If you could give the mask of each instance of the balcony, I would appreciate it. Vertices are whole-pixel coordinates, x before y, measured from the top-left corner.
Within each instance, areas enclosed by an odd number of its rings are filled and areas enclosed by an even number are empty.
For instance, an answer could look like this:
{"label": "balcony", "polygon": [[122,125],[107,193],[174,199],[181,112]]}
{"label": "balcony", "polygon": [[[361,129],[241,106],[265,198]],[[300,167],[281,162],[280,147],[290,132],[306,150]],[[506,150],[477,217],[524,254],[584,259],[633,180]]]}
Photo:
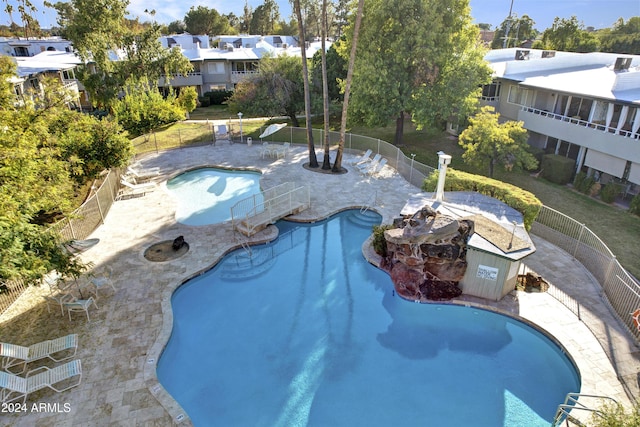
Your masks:
{"label": "balcony", "polygon": [[614,156],[640,163],[640,143],[639,134],[626,130],[618,130],[614,127],[608,127],[600,123],[586,121],[579,118],[565,116],[530,107],[523,106],[518,114],[518,120],[524,121],[524,127],[528,130],[569,142],[581,146],[610,154]]}
{"label": "balcony", "polygon": [[182,86],[201,86],[203,82],[202,74],[199,72],[192,72],[185,75],[179,74],[171,74],[169,82],[168,83],[165,77],[160,77],[158,84],[162,87],[167,86],[179,87]]}
{"label": "balcony", "polygon": [[231,76],[231,80],[233,84],[239,83],[242,80],[254,75],[256,75],[260,72],[256,70],[257,71],[232,71]]}

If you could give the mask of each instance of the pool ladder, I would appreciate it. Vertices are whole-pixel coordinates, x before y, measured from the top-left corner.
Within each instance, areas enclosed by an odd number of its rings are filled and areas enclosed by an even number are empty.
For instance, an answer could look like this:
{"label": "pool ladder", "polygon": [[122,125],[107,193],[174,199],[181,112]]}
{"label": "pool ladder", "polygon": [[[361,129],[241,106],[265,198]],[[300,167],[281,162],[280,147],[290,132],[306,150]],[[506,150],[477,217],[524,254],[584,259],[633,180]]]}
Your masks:
{"label": "pool ladder", "polygon": [[[570,414],[570,411],[585,411],[593,413],[597,416],[604,417],[603,412],[599,409],[594,409],[593,407],[585,405],[584,400],[587,399],[593,399],[593,406],[598,405],[598,407],[602,405],[603,401],[608,401],[618,406],[618,403],[615,399],[605,396],[582,394],[573,392],[566,395],[564,403],[559,405],[551,427],[556,427],[561,425],[570,426],[586,427],[587,424],[580,420]],[[579,398],[583,398],[582,402],[578,401]]]}
{"label": "pool ladder", "polygon": [[251,246],[250,246],[248,241],[242,233],[235,231],[234,230],[234,235],[236,242],[240,244],[241,246],[245,251],[249,257],[250,259],[252,256],[252,251]]}
{"label": "pool ladder", "polygon": [[361,208],[359,213],[363,214],[370,210],[373,206],[377,204],[377,191],[376,189],[373,195],[373,196],[369,198]]}

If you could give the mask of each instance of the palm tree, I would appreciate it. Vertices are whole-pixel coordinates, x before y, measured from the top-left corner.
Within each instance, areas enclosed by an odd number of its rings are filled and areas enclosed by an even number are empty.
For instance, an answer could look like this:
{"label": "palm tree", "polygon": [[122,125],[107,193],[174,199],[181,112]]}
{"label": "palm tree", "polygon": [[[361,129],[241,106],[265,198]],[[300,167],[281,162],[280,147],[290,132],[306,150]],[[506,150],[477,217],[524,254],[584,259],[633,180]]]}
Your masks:
{"label": "palm tree", "polygon": [[311,119],[311,102],[309,82],[308,68],[306,55],[305,34],[300,5],[300,0],[293,0],[294,9],[298,23],[299,41],[301,50],[303,74],[305,108],[306,125],[309,155],[309,167],[316,168],[319,166],[316,155],[313,139],[313,133]]}
{"label": "palm tree", "polygon": [[323,89],[323,109],[324,127],[323,138],[324,156],[322,168],[323,170],[327,170],[331,169],[330,158],[329,154],[330,150],[329,137],[329,107],[328,84],[326,57],[327,18],[327,0],[323,0],[322,5],[321,52],[321,65]]}
{"label": "palm tree", "polygon": [[340,136],[338,149],[333,167],[333,172],[340,172],[342,168],[341,164],[346,134],[347,115],[352,78],[358,37],[363,14],[364,0],[359,0],[357,10],[352,43],[345,86],[343,106],[341,120]]}

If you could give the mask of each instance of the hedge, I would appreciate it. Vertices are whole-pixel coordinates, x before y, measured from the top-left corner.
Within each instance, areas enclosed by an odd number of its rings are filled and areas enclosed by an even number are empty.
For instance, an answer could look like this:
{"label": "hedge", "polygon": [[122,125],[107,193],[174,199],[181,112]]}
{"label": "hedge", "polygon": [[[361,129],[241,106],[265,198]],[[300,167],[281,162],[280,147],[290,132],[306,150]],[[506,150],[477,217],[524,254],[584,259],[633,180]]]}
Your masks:
{"label": "hedge", "polygon": [[543,156],[541,166],[543,178],[555,183],[562,185],[568,184],[571,180],[573,173],[575,162],[574,160],[566,157],[553,154],[547,154]]}
{"label": "hedge", "polygon": [[[503,202],[523,215],[523,220],[526,231],[529,231],[539,212],[543,204],[531,193],[513,185],[479,175],[476,175],[448,168],[445,184],[445,191],[473,191],[488,196],[492,197]],[[425,191],[432,192],[436,191],[439,171],[435,170],[430,176],[425,179],[422,188]]]}

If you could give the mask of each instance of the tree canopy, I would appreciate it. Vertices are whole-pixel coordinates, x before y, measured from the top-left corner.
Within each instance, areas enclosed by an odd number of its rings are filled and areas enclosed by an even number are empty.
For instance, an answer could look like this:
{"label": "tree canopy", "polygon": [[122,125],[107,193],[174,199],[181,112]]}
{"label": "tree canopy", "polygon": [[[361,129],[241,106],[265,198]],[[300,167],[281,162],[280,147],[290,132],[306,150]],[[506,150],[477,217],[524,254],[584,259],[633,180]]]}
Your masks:
{"label": "tree canopy", "polygon": [[626,22],[621,18],[614,24],[613,28],[600,30],[596,34],[600,41],[601,51],[605,52],[631,54],[635,55],[640,54],[640,17],[632,17]]}
{"label": "tree canopy", "polygon": [[513,16],[504,20],[496,30],[491,46],[492,49],[515,47],[519,46],[524,42],[528,40],[535,40],[539,33],[534,27],[535,22],[526,14],[521,17]]}
{"label": "tree canopy", "polygon": [[[20,278],[32,281],[54,268],[64,274],[80,267],[59,245],[58,236],[48,230],[49,222],[61,215],[68,214],[74,207],[71,201],[81,185],[97,176],[104,169],[125,164],[131,154],[131,143],[122,133],[122,129],[116,122],[106,119],[101,120],[69,109],[66,104],[71,97],[58,80],[44,78],[41,82],[42,91],[34,91],[18,100],[11,85],[0,85],[0,149],[0,280]],[[0,56],[0,81],[5,82],[16,72],[11,57]]]}
{"label": "tree canopy", "polygon": [[551,28],[546,29],[543,33],[541,39],[536,41],[533,45],[534,48],[583,53],[590,52],[594,52],[599,50],[599,41],[594,33],[586,31],[583,24],[579,22],[576,16],[573,16],[569,19],[556,17]]}
{"label": "tree canopy", "polygon": [[379,0],[366,0],[360,42],[366,49],[360,50],[356,58],[353,80],[353,94],[350,109],[350,119],[371,126],[387,125],[392,118],[397,120],[395,144],[402,144],[404,115],[408,114],[419,128],[426,126],[442,126],[445,121],[454,117],[465,117],[476,108],[480,85],[490,81],[491,73],[483,58],[484,50],[480,45],[478,27],[472,23],[468,0],[394,0],[390,2]]}
{"label": "tree canopy", "polygon": [[258,74],[238,83],[234,92],[227,102],[229,109],[233,112],[241,111],[246,114],[271,117],[283,115],[288,117],[292,120],[293,126],[298,126],[297,114],[304,109],[303,73],[300,59],[296,57],[286,56],[268,57],[261,60],[261,65]]}
{"label": "tree canopy", "polygon": [[233,31],[229,24],[229,20],[223,16],[215,9],[200,5],[196,6],[198,7],[191,6],[184,18],[185,30],[191,34],[213,35],[226,34]]}
{"label": "tree canopy", "polygon": [[494,111],[494,107],[484,106],[478,114],[469,118],[470,126],[459,135],[459,145],[463,147],[465,151],[462,156],[465,163],[481,168],[487,168],[489,177],[493,178],[494,170],[497,165],[503,165],[507,171],[515,167],[529,170],[536,168],[538,163],[534,156],[529,152],[527,142],[528,134],[522,122],[510,121],[500,124],[498,120],[500,115]]}

